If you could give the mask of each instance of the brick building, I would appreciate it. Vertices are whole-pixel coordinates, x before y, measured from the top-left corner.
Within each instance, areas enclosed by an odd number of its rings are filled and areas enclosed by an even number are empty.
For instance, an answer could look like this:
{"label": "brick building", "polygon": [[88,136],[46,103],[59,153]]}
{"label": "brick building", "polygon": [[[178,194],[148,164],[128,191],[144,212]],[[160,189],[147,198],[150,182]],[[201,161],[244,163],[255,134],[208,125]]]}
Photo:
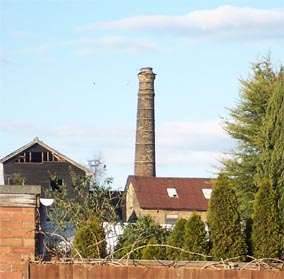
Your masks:
{"label": "brick building", "polygon": [[212,180],[208,178],[194,178],[156,177],[155,146],[155,122],[154,99],[155,95],[154,88],[154,82],[156,75],[153,73],[152,68],[142,68],[138,74],[139,85],[138,96],[136,132],[135,158],[134,167],[134,175],[128,177],[125,189],[125,208],[124,221],[131,221],[138,217],[147,215],[151,215],[156,222],[162,224],[174,224],[178,218],[187,218],[191,216],[193,212],[199,213],[204,221],[206,220],[206,214],[208,206],[208,202],[212,189]]}

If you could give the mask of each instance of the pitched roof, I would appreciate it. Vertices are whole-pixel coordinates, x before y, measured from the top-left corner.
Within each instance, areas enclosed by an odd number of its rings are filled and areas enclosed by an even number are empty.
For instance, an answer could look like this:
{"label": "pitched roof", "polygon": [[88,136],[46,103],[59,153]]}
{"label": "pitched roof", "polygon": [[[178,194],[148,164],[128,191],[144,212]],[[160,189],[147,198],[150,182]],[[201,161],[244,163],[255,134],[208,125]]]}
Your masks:
{"label": "pitched roof", "polygon": [[86,174],[91,174],[91,171],[87,168],[76,162],[59,152],[54,149],[41,141],[40,141],[38,137],[37,136],[34,140],[11,153],[0,160],[0,163],[4,163],[15,156],[16,156],[32,146],[37,144],[43,147],[53,153],[57,155],[66,161],[82,170],[86,172]]}
{"label": "pitched roof", "polygon": [[128,177],[126,188],[127,187],[132,184],[141,208],[146,209],[156,209],[179,210],[193,210],[206,211],[208,207],[208,196],[204,193],[204,189],[212,189],[212,179],[208,178],[180,178],[154,177],[132,176]]}

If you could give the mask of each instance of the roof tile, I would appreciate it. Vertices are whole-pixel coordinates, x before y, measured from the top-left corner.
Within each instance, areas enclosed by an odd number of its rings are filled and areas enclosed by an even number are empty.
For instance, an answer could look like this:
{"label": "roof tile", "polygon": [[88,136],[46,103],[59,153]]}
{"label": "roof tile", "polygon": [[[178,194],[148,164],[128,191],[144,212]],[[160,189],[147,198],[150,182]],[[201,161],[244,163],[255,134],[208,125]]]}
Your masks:
{"label": "roof tile", "polygon": [[[206,211],[208,207],[208,199],[205,198],[202,189],[212,189],[212,179],[208,178],[181,178],[159,177],[128,176],[128,180],[127,185],[133,185],[140,207],[144,209],[157,209],[180,210],[197,210]],[[175,188],[177,193],[178,197],[169,197],[167,190],[167,188]]]}

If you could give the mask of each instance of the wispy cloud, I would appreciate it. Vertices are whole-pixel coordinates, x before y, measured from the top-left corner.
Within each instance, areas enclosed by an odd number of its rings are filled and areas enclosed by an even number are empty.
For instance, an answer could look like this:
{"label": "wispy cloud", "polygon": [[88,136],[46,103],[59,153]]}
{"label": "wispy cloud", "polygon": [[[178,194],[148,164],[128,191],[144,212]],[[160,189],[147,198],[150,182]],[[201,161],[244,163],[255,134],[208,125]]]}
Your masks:
{"label": "wispy cloud", "polygon": [[40,36],[37,33],[24,31],[14,31],[16,32],[12,32],[11,35],[12,36],[16,38],[25,39],[32,39],[37,38]]}
{"label": "wispy cloud", "polygon": [[[56,127],[42,123],[17,122],[11,123],[0,122],[0,136],[5,142],[5,138],[10,138],[12,134],[17,138],[26,138],[28,142],[18,142],[15,149],[27,143],[37,136],[46,143],[79,163],[83,164],[88,160],[92,159],[95,154],[101,154],[109,170],[109,175],[121,179],[118,185],[123,186],[128,175],[133,174],[135,149],[135,127],[108,127],[108,129],[100,127],[76,125],[65,125]],[[210,122],[177,122],[165,123],[161,126],[156,128],[156,167],[158,176],[189,177],[214,177],[216,173],[223,151],[233,146],[233,142],[224,132],[217,121]],[[0,159],[15,150],[5,150],[5,144],[0,147]],[[7,142],[7,149],[9,145]]]}
{"label": "wispy cloud", "polygon": [[[175,122],[165,123],[156,129],[156,144],[157,154],[162,163],[185,164],[191,162],[195,164],[199,162],[209,161],[216,156],[232,146],[233,142],[224,132],[216,120],[211,122],[201,122],[197,123],[191,122]],[[77,125],[67,125],[55,127],[41,124],[18,122],[16,123],[0,123],[1,132],[2,136],[14,134],[31,135],[31,139],[36,136],[50,138],[58,138],[68,140],[68,142],[76,145],[76,150],[84,149],[88,146],[96,146],[103,152],[107,151],[112,153],[116,164],[120,159],[122,164],[133,158],[133,151],[135,147],[135,131],[134,127],[113,127],[108,129],[100,127]]]}
{"label": "wispy cloud", "polygon": [[195,169],[194,173],[199,174],[201,170],[206,171],[214,169],[218,166],[223,153],[228,151],[233,148],[234,142],[225,132],[222,128],[222,124],[218,121],[209,121],[207,122],[168,122],[157,128],[156,139],[156,150],[157,164],[162,174],[168,176],[176,176],[172,172],[171,167],[176,170],[177,166],[181,175],[188,176],[189,169]]}
{"label": "wispy cloud", "polygon": [[221,123],[217,121],[210,121],[206,122],[169,122],[164,124],[157,129],[157,145],[162,148],[169,149],[177,149],[182,152],[185,150],[190,150],[212,152],[221,151],[231,145],[230,139],[228,135],[224,131],[221,126]]}
{"label": "wispy cloud", "polygon": [[136,52],[143,51],[155,51],[157,48],[155,44],[147,41],[140,38],[130,38],[123,36],[103,36],[105,37],[93,38],[81,38],[74,40],[69,41],[64,44],[78,47],[78,46],[82,48],[73,52],[73,53],[77,55],[82,55],[95,54],[101,51],[109,50],[126,51]]}
{"label": "wispy cloud", "polygon": [[0,51],[0,61],[2,61],[2,63],[11,63],[13,60],[13,58],[18,57],[30,55],[42,55],[48,52],[51,48],[51,46],[49,45],[38,45],[38,46],[23,48],[22,48],[15,50],[4,51]]}
{"label": "wispy cloud", "polygon": [[93,23],[82,26],[77,29],[81,31],[92,30],[143,31],[156,32],[182,36],[183,37],[191,37],[192,40],[202,40],[206,39],[215,40],[239,40],[243,39],[252,41],[257,40],[283,40],[284,14],[284,9],[272,10],[257,9],[245,7],[236,7],[227,5],[209,10],[199,10],[193,11],[185,15],[177,16],[160,15],[158,16],[136,16],[115,21],[98,23]]}

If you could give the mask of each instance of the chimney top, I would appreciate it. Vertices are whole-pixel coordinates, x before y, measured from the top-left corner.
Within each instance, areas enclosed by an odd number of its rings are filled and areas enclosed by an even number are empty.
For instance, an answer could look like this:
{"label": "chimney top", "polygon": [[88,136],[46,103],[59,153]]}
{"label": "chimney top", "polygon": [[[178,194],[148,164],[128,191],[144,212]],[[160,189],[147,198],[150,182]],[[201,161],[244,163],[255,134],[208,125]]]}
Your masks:
{"label": "chimney top", "polygon": [[142,72],[144,72],[148,71],[149,72],[150,71],[151,73],[153,68],[151,67],[143,67],[139,70]]}
{"label": "chimney top", "polygon": [[141,68],[139,73],[138,74],[138,75],[144,73],[151,73],[152,74],[153,73],[152,69],[153,71],[152,67],[145,67]]}

